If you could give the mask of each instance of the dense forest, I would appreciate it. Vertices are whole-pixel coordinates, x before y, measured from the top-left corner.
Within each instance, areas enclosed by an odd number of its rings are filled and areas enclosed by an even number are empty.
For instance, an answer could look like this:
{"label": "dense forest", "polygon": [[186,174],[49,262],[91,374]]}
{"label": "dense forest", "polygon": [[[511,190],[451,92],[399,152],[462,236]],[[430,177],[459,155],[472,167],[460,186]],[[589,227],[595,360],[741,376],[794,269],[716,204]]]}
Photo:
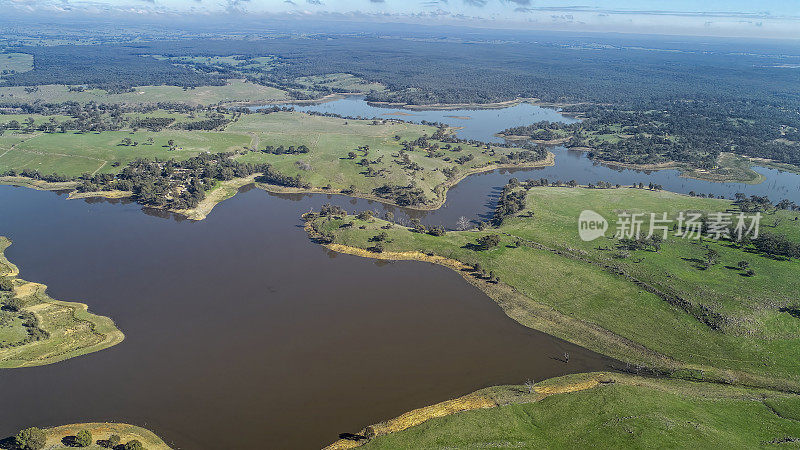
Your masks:
{"label": "dense forest", "polygon": [[[576,105],[565,107],[565,111],[580,114],[585,120],[571,124],[543,122],[503,130],[504,135],[526,136],[542,140],[565,139],[568,146],[590,149],[591,156],[599,159],[638,164],[653,164],[674,161],[690,163],[696,167],[707,169],[714,167],[720,152],[730,152],[747,156],[768,158],[785,163],[800,165],[800,115],[784,114],[782,109],[762,101],[731,101],[724,104],[706,100],[684,101],[680,100],[649,104],[636,108],[623,108],[610,105]],[[773,120],[782,115],[783,121]]]}
{"label": "dense forest", "polygon": [[704,96],[718,100],[753,99],[800,102],[800,72],[769,66],[762,57],[720,52],[661,52],[615,48],[589,51],[563,46],[529,43],[475,44],[321,35],[302,39],[282,38],[255,40],[224,40],[194,39],[138,43],[134,45],[23,47],[12,50],[34,54],[34,70],[8,77],[9,84],[30,85],[54,83],[73,84],[116,84],[121,80],[130,85],[157,84],[192,86],[221,83],[224,77],[241,76],[240,70],[227,72],[218,64],[213,67],[197,64],[191,68],[151,57],[156,54],[168,57],[240,55],[244,57],[274,56],[281,62],[262,73],[264,80],[291,84],[296,77],[346,72],[387,85],[391,89],[389,94],[373,94],[372,100],[388,100],[412,103],[484,103],[524,96],[550,101],[631,102]]}

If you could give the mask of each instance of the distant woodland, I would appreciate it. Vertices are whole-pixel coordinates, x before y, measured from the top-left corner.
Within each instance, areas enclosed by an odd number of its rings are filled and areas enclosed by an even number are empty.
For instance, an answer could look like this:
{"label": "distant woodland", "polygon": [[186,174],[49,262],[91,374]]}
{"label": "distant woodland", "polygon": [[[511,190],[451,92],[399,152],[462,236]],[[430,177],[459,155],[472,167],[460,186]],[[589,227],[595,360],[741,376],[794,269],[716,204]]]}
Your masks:
{"label": "distant woodland", "polygon": [[[367,100],[421,104],[444,103],[488,103],[528,96],[559,104],[589,120],[566,131],[573,139],[572,144],[592,147],[600,158],[645,164],[670,160],[693,162],[700,167],[711,165],[719,152],[731,152],[800,165],[797,134],[800,129],[800,70],[780,67],[780,59],[748,54],[734,46],[710,52],[688,51],[656,51],[627,48],[588,48],[532,43],[463,43],[323,35],[306,39],[220,40],[198,39],[83,46],[20,47],[12,50],[34,54],[34,69],[7,77],[9,85],[68,84],[119,90],[138,85],[167,84],[188,87],[223,84],[228,78],[245,78],[257,83],[288,89],[295,98],[303,98],[297,77],[347,72],[370,82],[380,82],[388,89],[367,94]],[[227,63],[176,62],[167,58],[235,55],[238,60],[270,56],[275,63],[247,68]],[[588,141],[593,135],[602,134],[602,127],[623,126],[631,139]],[[534,132],[548,127],[537,125]]]}

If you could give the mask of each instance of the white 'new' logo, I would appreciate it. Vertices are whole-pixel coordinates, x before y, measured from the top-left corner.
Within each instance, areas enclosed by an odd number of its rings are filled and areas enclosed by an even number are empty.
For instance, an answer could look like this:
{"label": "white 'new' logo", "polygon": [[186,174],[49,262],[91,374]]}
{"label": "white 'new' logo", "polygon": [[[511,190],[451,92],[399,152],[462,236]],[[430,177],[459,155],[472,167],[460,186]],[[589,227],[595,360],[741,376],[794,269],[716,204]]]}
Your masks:
{"label": "white 'new' logo", "polygon": [[578,229],[580,238],[584,241],[591,241],[603,236],[604,236],[608,228],[608,223],[605,218],[596,212],[591,210],[585,210],[581,212],[578,221]]}

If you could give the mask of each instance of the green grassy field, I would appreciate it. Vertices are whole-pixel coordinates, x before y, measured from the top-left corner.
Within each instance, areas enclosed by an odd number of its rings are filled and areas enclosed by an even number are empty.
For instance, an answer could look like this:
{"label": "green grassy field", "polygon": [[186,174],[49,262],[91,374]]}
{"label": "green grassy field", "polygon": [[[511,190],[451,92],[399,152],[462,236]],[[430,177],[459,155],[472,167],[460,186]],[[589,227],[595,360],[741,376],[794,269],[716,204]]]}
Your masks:
{"label": "green grassy field", "polygon": [[353,93],[368,93],[372,91],[381,92],[386,90],[385,86],[379,83],[371,83],[350,74],[344,73],[337,73],[333,74],[320,75],[297,78],[295,81],[300,84],[305,85],[310,88],[321,87],[335,89],[343,89]]}
{"label": "green grassy field", "polygon": [[[233,152],[237,161],[243,163],[269,163],[275,170],[289,176],[299,176],[313,191],[339,193],[368,198],[379,198],[376,188],[392,186],[399,191],[414,191],[414,199],[405,203],[422,208],[435,208],[443,203],[448,188],[468,174],[500,167],[536,166],[552,164],[552,154],[539,161],[525,162],[507,157],[516,149],[492,146],[442,142],[447,137],[440,134],[436,140],[432,138],[438,131],[435,127],[392,120],[352,120],[293,112],[254,113],[240,115],[211,112],[187,113],[157,110],[146,113],[124,113],[115,118],[102,115],[100,129],[114,127],[115,131],[73,131],[77,126],[68,116],[8,115],[2,118],[4,124],[18,123],[0,135],[0,172],[30,170],[38,170],[40,174],[56,174],[72,177],[88,174],[118,173],[131,161],[138,158],[182,160],[203,153]],[[185,131],[182,124],[221,117],[231,122],[217,126],[216,131]],[[173,121],[158,131],[147,130],[140,120],[169,117]],[[307,153],[275,154],[264,150],[276,147],[308,147]],[[426,142],[404,152],[404,142],[416,142],[425,137]],[[393,203],[399,193],[380,194],[382,199]],[[59,126],[70,122],[72,129],[60,133]],[[53,132],[35,131],[42,125],[52,127]],[[259,184],[266,189],[283,190],[287,188]],[[4,181],[20,184],[17,179]]]}
{"label": "green grassy field", "polygon": [[38,86],[38,91],[27,93],[24,87],[0,87],[0,105],[14,103],[30,103],[38,101],[51,103],[76,102],[80,103],[93,102],[109,104],[141,104],[161,102],[185,103],[195,105],[211,105],[219,103],[235,103],[239,102],[258,103],[268,103],[290,99],[285,91],[275,88],[233,79],[223,86],[204,86],[186,89],[176,86],[138,86],[131,92],[112,94],[100,89],[88,89],[81,92],[70,92],[66,85],[48,85]]}
{"label": "green grassy field", "polygon": [[[800,384],[800,337],[798,320],[783,308],[797,308],[799,261],[778,261],[719,242],[698,242],[670,236],[658,252],[638,250],[620,259],[615,241],[605,238],[590,243],[579,240],[576,221],[581,210],[593,209],[611,221],[619,211],[637,212],[724,211],[732,207],[729,201],[694,198],[677,194],[627,188],[602,190],[598,189],[542,187],[529,190],[526,209],[517,217],[510,218],[497,230],[450,232],[440,238],[396,226],[389,230],[385,250],[427,252],[473,265],[477,264],[501,277],[498,285],[471,275],[464,274],[498,301],[509,315],[522,323],[625,361],[677,370],[692,370],[691,377],[797,388]],[[385,223],[379,220],[368,223],[351,218],[323,221],[319,226],[333,234],[335,243],[363,249],[375,245],[369,240],[379,233]],[[719,330],[700,321],[695,311],[676,306],[630,280],[636,280],[684,299],[695,308],[706,308],[721,317]],[[779,232],[800,240],[800,224],[795,219],[796,213],[781,211],[764,219],[764,231]],[[503,233],[500,246],[480,252],[469,248],[480,236]],[[706,270],[699,269],[697,260],[704,258],[708,246],[719,252],[719,262]],[[747,260],[756,275],[747,277],[736,263]],[[340,228],[345,222],[354,221],[354,226]],[[630,279],[613,273],[622,270]],[[784,219],[772,229],[776,217]],[[550,322],[541,318],[551,313]]]}
{"label": "green grassy field", "polygon": [[[110,318],[89,313],[85,304],[52,300],[45,292],[46,286],[26,281],[18,278],[19,270],[4,257],[3,252],[10,244],[10,240],[0,236],[0,276],[12,281],[13,291],[0,293],[4,306],[0,316],[0,368],[12,368],[36,366],[50,364],[110,347],[122,341],[125,337]],[[43,338],[26,342],[30,329],[23,324],[21,313],[32,313],[38,321],[36,326],[48,334]],[[19,301],[21,308],[16,312],[9,310],[7,306],[12,299]]]}
{"label": "green grassy field", "polygon": [[[449,179],[441,170],[456,167],[462,175],[498,161],[508,151],[494,146],[491,152],[474,145],[460,144],[464,150],[457,152],[441,149],[438,156],[432,157],[419,149],[408,153],[411,162],[418,165],[419,170],[410,170],[399,162],[402,141],[412,141],[423,135],[431,136],[437,130],[431,126],[385,121],[375,124],[370,120],[351,120],[294,113],[281,113],[263,115],[253,114],[244,116],[227,128],[228,132],[258,135],[259,149],[269,145],[275,146],[306,145],[310,150],[308,154],[286,155],[275,155],[258,152],[250,153],[237,159],[242,162],[268,162],[283,173],[293,176],[297,174],[317,188],[329,185],[333,191],[354,187],[356,196],[370,196],[374,188],[387,184],[406,185],[413,182],[421,189],[429,199],[441,201],[445,190],[442,185]],[[369,145],[369,153],[366,157],[377,176],[367,176],[365,167],[359,164],[365,156],[358,148]],[[475,159],[463,164],[457,164],[454,160],[463,155],[472,155]],[[349,159],[349,152],[356,152],[356,159]],[[440,140],[431,142],[443,146]]]}
{"label": "green grassy field", "polygon": [[[240,150],[251,143],[251,137],[244,134],[220,132],[165,130],[160,132],[140,131],[112,131],[79,133],[75,132],[25,135],[15,137],[23,140],[5,153],[0,154],[0,171],[12,169],[35,169],[44,174],[55,173],[71,176],[76,176],[84,173],[109,172],[116,172],[129,162],[137,158],[185,159],[203,152],[216,152]],[[137,147],[119,145],[125,137],[140,143]],[[0,147],[10,147],[9,142],[13,143],[13,134],[4,145],[0,139]],[[170,150],[167,143],[171,140],[175,140],[176,150]],[[146,144],[149,138],[153,138],[153,144]]]}
{"label": "green grassy field", "polygon": [[[603,373],[600,385],[588,389],[551,395],[541,398],[529,395],[527,386],[500,386],[479,391],[473,395],[484,395],[497,400],[500,406],[469,411],[432,419],[411,428],[375,438],[363,447],[368,449],[453,448],[718,448],[759,448],[780,444],[795,447],[800,436],[800,397],[767,391],[695,383],[673,380],[658,380]],[[538,384],[546,386],[581,382],[598,374],[580,374],[545,381]]]}
{"label": "green grassy field", "polygon": [[0,84],[2,79],[6,74],[13,73],[19,73],[29,71],[33,69],[33,55],[22,53],[0,53]]}
{"label": "green grassy field", "polygon": [[[446,190],[444,183],[457,179],[444,174],[441,170],[456,168],[461,176],[498,162],[510,150],[497,147],[488,148],[460,143],[462,150],[458,152],[447,150],[443,142],[433,140],[429,143],[443,147],[431,154],[420,149],[408,152],[410,167],[400,160],[401,142],[434,135],[435,127],[394,121],[350,120],[291,112],[242,115],[225,127],[224,131],[187,131],[176,129],[179,124],[204,119],[179,113],[157,110],[146,114],[127,113],[122,116],[129,123],[119,131],[48,133],[36,131],[10,130],[0,137],[0,171],[34,169],[44,174],[58,173],[62,175],[75,176],[85,173],[115,173],[135,158],[183,159],[205,152],[239,151],[239,162],[267,162],[282,173],[293,176],[298,174],[315,188],[329,187],[333,193],[353,186],[355,195],[371,196],[374,188],[388,184],[405,186],[414,182],[431,201],[441,201]],[[160,131],[132,130],[132,125],[137,119],[167,117],[174,119],[173,125]],[[309,153],[277,155],[260,151],[245,151],[256,147],[261,151],[267,146],[281,147],[306,145]],[[51,116],[31,115],[9,115],[3,117],[3,123],[33,121],[35,127],[48,122]],[[458,165],[455,159],[471,155],[471,160]],[[369,159],[373,173],[368,173],[363,158]],[[129,139],[139,145],[121,145],[124,139]],[[68,118],[53,116],[60,123]],[[174,140],[174,151],[166,144]],[[358,148],[369,147],[368,154]],[[355,159],[349,156],[350,151],[356,153]]]}

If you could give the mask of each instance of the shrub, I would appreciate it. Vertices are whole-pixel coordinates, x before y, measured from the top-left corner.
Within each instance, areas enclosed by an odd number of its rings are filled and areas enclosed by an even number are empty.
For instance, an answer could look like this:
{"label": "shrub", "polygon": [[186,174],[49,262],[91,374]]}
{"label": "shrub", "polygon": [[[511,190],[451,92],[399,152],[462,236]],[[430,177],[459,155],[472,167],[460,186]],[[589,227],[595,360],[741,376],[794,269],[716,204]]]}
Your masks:
{"label": "shrub", "polygon": [[500,236],[495,234],[490,234],[492,235],[487,235],[482,237],[478,239],[476,247],[479,250],[487,250],[496,247],[500,242]]}
{"label": "shrub", "polygon": [[5,301],[3,305],[6,309],[11,311],[16,312],[20,311],[24,305],[20,298],[14,297],[15,298],[10,298]]}
{"label": "shrub", "polygon": [[107,443],[107,447],[109,448],[113,448],[120,444],[121,440],[120,436],[116,434],[113,434],[108,438]]}
{"label": "shrub", "polygon": [[85,429],[81,430],[77,433],[75,443],[80,447],[87,447],[93,443],[93,439],[91,431]]}
{"label": "shrub", "polygon": [[14,287],[14,285],[12,279],[7,277],[1,277],[0,280],[0,291],[12,291]]}
{"label": "shrub", "polygon": [[123,450],[143,450],[144,448],[141,442],[137,440],[132,440],[128,442],[123,446]]}
{"label": "shrub", "polygon": [[36,427],[31,427],[21,430],[15,437],[15,442],[18,448],[22,450],[39,450],[44,447],[46,440],[46,436],[43,430]]}

